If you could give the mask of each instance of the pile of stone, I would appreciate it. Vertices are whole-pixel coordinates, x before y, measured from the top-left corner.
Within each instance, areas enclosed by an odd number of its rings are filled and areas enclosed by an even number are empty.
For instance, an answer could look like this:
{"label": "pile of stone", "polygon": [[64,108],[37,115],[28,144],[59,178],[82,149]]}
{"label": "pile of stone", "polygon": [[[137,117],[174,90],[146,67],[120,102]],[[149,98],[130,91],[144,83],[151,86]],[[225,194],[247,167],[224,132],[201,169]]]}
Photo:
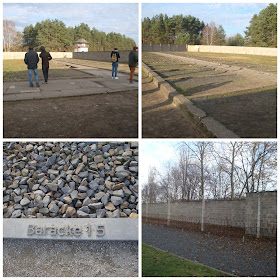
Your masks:
{"label": "pile of stone", "polygon": [[4,143],[3,154],[3,186],[4,190],[3,201],[4,218],[50,218],[54,217],[71,218],[111,218],[128,217],[133,218],[138,217],[138,142],[112,142],[108,143],[84,142],[68,142],[64,143],[58,142],[51,143],[47,142],[10,142]]}

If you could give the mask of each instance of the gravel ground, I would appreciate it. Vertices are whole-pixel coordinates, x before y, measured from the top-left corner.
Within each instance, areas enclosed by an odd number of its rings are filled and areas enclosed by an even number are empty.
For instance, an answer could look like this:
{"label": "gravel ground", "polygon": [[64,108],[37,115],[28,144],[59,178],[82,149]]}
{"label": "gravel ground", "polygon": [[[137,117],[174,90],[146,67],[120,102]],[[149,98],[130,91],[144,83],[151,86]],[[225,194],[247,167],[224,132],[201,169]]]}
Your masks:
{"label": "gravel ground", "polygon": [[108,242],[100,241],[95,242],[89,241],[67,241],[37,240],[4,239],[3,256],[3,276],[6,277],[138,277],[138,242],[120,242],[112,241]]}
{"label": "gravel ground", "polygon": [[154,226],[143,224],[142,229],[142,242],[185,258],[194,261],[240,276],[276,276],[276,266],[277,268],[276,259],[277,249],[276,242],[268,241],[257,241],[252,239],[248,240],[248,238],[243,244],[242,240],[224,237],[219,237],[211,235],[209,236],[203,234],[184,232],[157,226]]}

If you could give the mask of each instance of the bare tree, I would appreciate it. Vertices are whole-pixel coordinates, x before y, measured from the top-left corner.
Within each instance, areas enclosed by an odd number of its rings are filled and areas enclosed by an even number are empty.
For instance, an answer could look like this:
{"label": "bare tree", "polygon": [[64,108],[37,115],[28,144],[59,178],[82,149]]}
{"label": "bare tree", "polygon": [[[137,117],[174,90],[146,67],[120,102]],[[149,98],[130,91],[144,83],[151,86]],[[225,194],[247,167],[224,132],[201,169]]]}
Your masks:
{"label": "bare tree", "polygon": [[206,156],[212,146],[211,142],[204,141],[202,142],[194,142],[191,144],[186,143],[188,142],[184,142],[184,143],[192,152],[195,157],[196,157],[200,164],[200,175],[201,195],[202,205],[201,224],[201,231],[204,231],[204,226],[205,206],[205,198],[204,194],[205,180],[204,176],[205,172],[206,158]]}
{"label": "bare tree", "polygon": [[5,52],[8,51],[10,51],[13,44],[14,39],[15,39],[17,34],[15,26],[15,23],[11,20],[3,20],[3,48]]}

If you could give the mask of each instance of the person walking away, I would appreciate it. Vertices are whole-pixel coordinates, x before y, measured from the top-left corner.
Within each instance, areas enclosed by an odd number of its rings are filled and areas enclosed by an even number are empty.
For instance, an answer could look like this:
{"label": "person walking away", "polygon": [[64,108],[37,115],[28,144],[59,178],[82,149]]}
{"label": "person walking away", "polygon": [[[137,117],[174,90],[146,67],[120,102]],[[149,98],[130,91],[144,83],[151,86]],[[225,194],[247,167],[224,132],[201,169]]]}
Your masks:
{"label": "person walking away", "polygon": [[42,69],[45,81],[44,83],[47,84],[48,82],[48,76],[49,66],[49,62],[52,58],[52,57],[49,52],[46,51],[44,46],[43,46],[40,48],[41,52],[40,57],[42,60]]}
{"label": "person walking away", "polygon": [[33,49],[30,45],[29,50],[25,55],[24,61],[26,65],[27,64],[30,87],[33,87],[32,72],[34,72],[34,74],[36,82],[37,87],[39,87],[39,82],[37,69],[37,65],[39,61],[39,58],[37,52],[36,53]]}
{"label": "person walking away", "polygon": [[136,83],[132,81],[134,80],[133,79],[134,73],[138,63],[138,56],[137,51],[138,53],[138,47],[136,46],[134,46],[132,51],[130,51],[129,56],[129,60],[130,76],[130,84],[132,85]]}
{"label": "person walking away", "polygon": [[118,51],[118,48],[113,48],[115,49],[111,52],[112,68],[112,79],[120,79],[117,77],[118,61],[119,57],[120,59],[120,55]]}

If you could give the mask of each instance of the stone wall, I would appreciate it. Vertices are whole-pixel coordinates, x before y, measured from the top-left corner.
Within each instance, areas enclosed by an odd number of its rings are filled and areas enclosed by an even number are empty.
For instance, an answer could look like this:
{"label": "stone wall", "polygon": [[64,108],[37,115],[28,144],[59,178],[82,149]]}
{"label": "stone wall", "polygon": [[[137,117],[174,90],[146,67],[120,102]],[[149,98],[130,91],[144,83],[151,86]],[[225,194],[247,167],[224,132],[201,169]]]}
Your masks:
{"label": "stone wall", "polygon": [[160,52],[177,51],[187,51],[187,45],[183,45],[165,44],[142,44],[142,51],[145,52]]}
{"label": "stone wall", "polygon": [[272,56],[277,56],[277,48],[271,48],[253,47],[231,46],[219,46],[197,45],[183,45],[163,44],[143,44],[142,47],[143,52],[159,52],[178,51],[182,52],[186,51],[191,52],[199,52],[218,53],[222,53],[243,54],[253,55]]}
{"label": "stone wall", "polygon": [[[246,199],[236,200],[209,200],[205,201],[205,223],[215,225],[229,226],[245,228],[247,235],[256,235],[257,229],[257,221],[258,193],[251,193],[247,195]],[[261,236],[272,237],[276,237],[277,213],[277,191],[273,192],[264,192],[260,193],[261,203]],[[190,201],[192,202],[170,203],[170,219],[175,220],[179,220],[197,223],[201,223],[201,211],[202,201]],[[168,203],[152,203],[148,205],[148,217],[167,219],[168,209]],[[143,204],[142,210],[144,218],[146,215],[146,204]]]}
{"label": "stone wall", "polygon": [[[91,60],[100,61],[111,62],[111,51],[96,51],[92,52],[74,52],[73,54],[73,58],[76,59],[80,59]],[[119,63],[128,63],[128,58],[130,50],[128,51],[119,51],[120,55]]]}
{"label": "stone wall", "polygon": [[277,56],[277,48],[273,48],[255,47],[232,46],[217,46],[197,45],[188,45],[188,52],[201,52],[218,53],[222,53],[243,54],[254,55],[271,56]]}
{"label": "stone wall", "polygon": [[[3,52],[3,60],[16,59],[24,59],[25,55],[26,52]],[[50,52],[52,57],[55,58],[71,58],[73,57],[73,53],[71,52]],[[41,52],[38,52],[38,56],[40,53]]]}
{"label": "stone wall", "polygon": [[[260,201],[261,207],[260,216],[261,214],[260,232],[261,236],[275,237],[277,226],[277,192],[265,192],[260,194]],[[257,231],[257,227],[256,226],[257,222],[258,206],[258,196],[255,192],[247,195],[246,202],[246,221],[245,219],[246,227],[246,234],[252,235],[256,235]]]}

